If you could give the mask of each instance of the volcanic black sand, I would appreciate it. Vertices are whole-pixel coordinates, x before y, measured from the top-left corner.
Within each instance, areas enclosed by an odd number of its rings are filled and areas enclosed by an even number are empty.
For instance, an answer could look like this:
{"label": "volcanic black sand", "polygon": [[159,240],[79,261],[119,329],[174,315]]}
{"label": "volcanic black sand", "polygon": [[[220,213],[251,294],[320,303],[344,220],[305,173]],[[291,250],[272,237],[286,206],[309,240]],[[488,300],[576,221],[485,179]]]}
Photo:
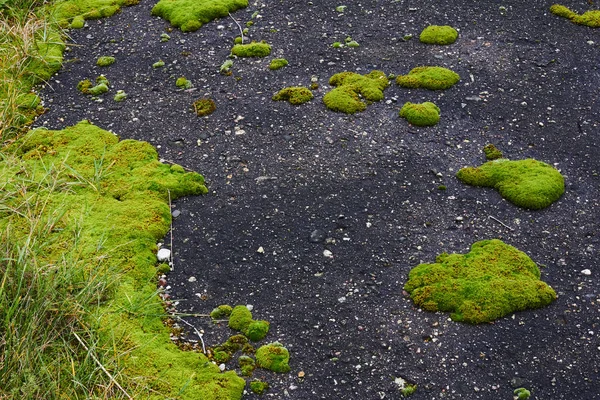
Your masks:
{"label": "volcanic black sand", "polygon": [[[248,36],[271,43],[274,52],[265,59],[235,59],[231,77],[218,73],[240,31],[232,19],[217,20],[188,35],[173,29],[168,43],[159,40],[170,24],[149,14],[153,2],[145,1],[107,20],[89,21],[83,30],[73,31],[65,65],[42,95],[50,111],[36,122],[56,130],[86,119],[125,138],[145,140],[156,146],[161,157],[205,175],[211,193],[176,201],[173,235],[175,269],[167,278],[179,312],[207,313],[219,304],[252,304],[254,317],[272,322],[266,341],[280,341],[291,351],[290,374],[254,373],[271,383],[268,399],[399,399],[398,376],[419,385],[413,399],[510,399],[515,387],[527,387],[535,399],[600,399],[600,309],[598,280],[600,159],[600,31],[573,24],[548,12],[551,1],[387,1],[335,2],[329,0],[257,2],[233,15],[242,25],[259,11]],[[410,269],[421,262],[432,262],[441,252],[466,252],[473,242],[497,237],[527,253],[541,267],[542,279],[555,289],[559,298],[547,308],[515,313],[490,324],[474,326],[450,321],[448,315],[417,310],[402,289]],[[541,211],[525,211],[503,200],[495,190],[465,186],[454,177],[460,167],[484,163],[482,146],[493,142],[509,159],[535,158],[555,166],[566,178],[566,192],[558,202]],[[408,90],[391,84],[383,101],[368,106],[366,112],[350,115],[331,112],[321,103],[331,75],[344,70],[362,73],[377,69],[400,75],[419,65],[440,65],[458,72],[462,81],[447,91]],[[434,101],[441,109],[441,123],[431,128],[412,128],[397,112],[404,102]],[[313,101],[297,107],[270,99],[283,86],[310,85],[312,77],[320,84]],[[457,42],[449,46],[424,45],[417,36],[428,24],[451,25],[460,30]],[[78,81],[104,73],[112,87],[99,103],[75,90]],[[206,317],[187,320],[201,330],[208,346],[219,344],[232,333],[225,324],[213,325]],[[216,101],[217,111],[201,119],[192,112],[191,102],[206,95]],[[270,59],[285,56],[290,65],[276,72],[268,69]],[[331,44],[352,37],[361,47],[336,49]],[[94,64],[102,54],[117,57],[112,66],[101,68]],[[175,79],[183,75],[195,85],[190,91],[176,88]],[[580,13],[590,8],[586,1],[562,2]],[[118,88],[129,94],[123,103],[112,101]],[[162,59],[167,66],[153,70],[152,64]],[[344,3],[345,13],[335,12]]]}

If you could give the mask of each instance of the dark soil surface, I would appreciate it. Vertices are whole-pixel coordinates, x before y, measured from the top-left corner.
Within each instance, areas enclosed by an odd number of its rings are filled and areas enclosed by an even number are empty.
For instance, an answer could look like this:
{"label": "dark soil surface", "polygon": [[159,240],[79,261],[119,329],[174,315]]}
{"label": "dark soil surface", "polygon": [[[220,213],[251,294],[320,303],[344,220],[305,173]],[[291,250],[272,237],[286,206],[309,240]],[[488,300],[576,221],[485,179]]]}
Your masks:
{"label": "dark soil surface", "polygon": [[[281,341],[292,353],[290,374],[254,373],[272,383],[268,399],[399,399],[398,376],[419,385],[413,399],[511,399],[514,387],[527,387],[536,399],[600,399],[599,201],[600,195],[600,31],[572,24],[547,12],[552,1],[377,1],[347,2],[343,15],[334,10],[343,1],[260,1],[234,14],[242,25],[258,10],[249,38],[268,41],[274,49],[270,58],[235,60],[231,77],[218,74],[239,31],[231,18],[214,22],[193,33],[169,32],[171,40],[162,44],[158,37],[169,29],[168,22],[149,16],[153,2],[145,1],[107,20],[88,21],[85,29],[74,31],[65,66],[43,94],[50,111],[37,122],[51,128],[63,128],[84,118],[125,138],[143,139],[157,146],[161,157],[202,173],[209,183],[210,195],[177,200],[173,236],[175,264],[168,281],[180,312],[206,313],[219,304],[252,304],[255,318],[272,322],[266,341]],[[466,252],[475,240],[499,238],[525,252],[542,267],[542,279],[556,290],[560,297],[547,308],[517,313],[490,324],[476,326],[452,322],[447,314],[422,312],[402,292],[409,270],[420,262],[432,262],[441,252]],[[495,190],[465,186],[453,176],[461,167],[485,162],[481,147],[492,142],[511,160],[532,157],[556,166],[566,178],[566,192],[556,204],[536,212],[520,209],[502,199]],[[363,73],[375,69],[402,75],[420,64],[450,67],[462,77],[456,86],[446,91],[408,90],[391,84],[383,101],[369,106],[365,112],[350,116],[327,110],[321,100],[332,74],[346,70]],[[431,128],[412,128],[397,112],[404,102],[434,101],[441,109],[441,123]],[[313,101],[298,107],[270,100],[273,94],[287,85],[309,86],[314,76],[320,85]],[[456,44],[430,47],[417,41],[420,31],[429,24],[451,25],[461,30]],[[76,82],[102,73],[111,81],[111,91],[98,102],[77,92]],[[225,324],[213,325],[205,318],[187,319],[203,332],[207,345],[217,345],[231,333]],[[191,110],[192,101],[205,96],[215,99],[217,111],[200,119]],[[277,71],[267,70],[270,59],[285,56],[290,66]],[[334,49],[330,44],[351,36],[361,47]],[[117,63],[101,69],[94,64],[99,55],[115,55]],[[195,89],[181,91],[174,84],[179,75],[191,80]],[[562,2],[580,13],[590,8],[586,1]],[[130,96],[122,103],[112,101],[118,88]],[[167,64],[163,69],[150,66],[161,58]]]}

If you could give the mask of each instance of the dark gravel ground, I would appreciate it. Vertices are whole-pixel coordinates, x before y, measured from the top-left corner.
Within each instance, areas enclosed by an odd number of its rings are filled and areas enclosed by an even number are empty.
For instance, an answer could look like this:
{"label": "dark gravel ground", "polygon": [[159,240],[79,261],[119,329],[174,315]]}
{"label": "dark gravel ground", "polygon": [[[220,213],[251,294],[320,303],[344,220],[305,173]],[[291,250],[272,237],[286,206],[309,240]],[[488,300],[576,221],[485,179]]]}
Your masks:
{"label": "dark gravel ground", "polygon": [[[258,2],[234,15],[243,25],[255,11],[260,11],[249,37],[272,44],[272,58],[235,60],[232,77],[218,74],[219,67],[226,59],[238,29],[231,18],[213,22],[194,33],[169,32],[171,40],[162,44],[158,38],[170,25],[148,13],[154,3],[145,1],[108,20],[88,21],[85,29],[74,32],[65,67],[43,94],[50,111],[37,121],[51,128],[63,128],[85,118],[126,138],[146,140],[158,147],[161,157],[205,174],[211,194],[181,199],[173,205],[180,213],[174,220],[175,271],[167,277],[180,312],[206,313],[221,303],[254,305],[254,316],[272,322],[267,341],[280,340],[292,352],[291,374],[255,373],[272,383],[268,398],[313,399],[399,399],[397,376],[419,385],[413,399],[510,399],[515,386],[530,388],[535,399],[600,399],[599,287],[598,280],[600,157],[600,32],[549,14],[547,1],[377,1],[347,2],[345,14],[334,11],[343,2],[319,1]],[[446,314],[421,312],[401,291],[410,269],[421,262],[432,262],[440,252],[466,252],[474,241],[497,237],[527,253],[542,266],[542,278],[560,294],[556,302],[543,309],[517,313],[490,324],[475,326],[451,322]],[[511,160],[532,157],[554,165],[566,176],[566,194],[556,203],[543,211],[525,211],[506,202],[493,190],[465,186],[453,176],[460,167],[483,163],[482,146],[493,142]],[[364,73],[377,69],[400,75],[419,65],[441,65],[455,70],[463,79],[448,91],[405,90],[394,85],[385,90],[385,100],[352,117],[330,111],[321,102],[330,75],[346,70]],[[433,101],[443,110],[439,126],[415,129],[397,116],[403,102]],[[298,108],[269,100],[276,91],[288,85],[310,85],[313,76],[321,83],[313,101]],[[429,24],[449,24],[461,30],[458,41],[450,46],[427,46],[417,40],[419,32]],[[104,73],[113,86],[101,103],[76,92],[77,81]],[[193,318],[188,321],[204,331],[209,346],[222,342],[230,333],[228,327]],[[206,94],[217,102],[217,111],[204,119],[191,113],[190,103]],[[330,44],[350,36],[362,45],[354,49],[333,49]],[[279,71],[268,71],[269,59],[282,56],[289,60],[289,66]],[[108,68],[95,67],[95,59],[102,55],[114,55],[118,61]],[[181,91],[174,86],[179,75],[194,82],[193,90]],[[117,104],[111,99],[118,88],[129,94],[127,101]],[[590,9],[586,2],[562,2],[580,12]],[[150,66],[161,58],[167,65],[159,70]],[[316,230],[322,241],[311,243],[310,236]],[[415,39],[403,41],[404,34],[413,34]]]}

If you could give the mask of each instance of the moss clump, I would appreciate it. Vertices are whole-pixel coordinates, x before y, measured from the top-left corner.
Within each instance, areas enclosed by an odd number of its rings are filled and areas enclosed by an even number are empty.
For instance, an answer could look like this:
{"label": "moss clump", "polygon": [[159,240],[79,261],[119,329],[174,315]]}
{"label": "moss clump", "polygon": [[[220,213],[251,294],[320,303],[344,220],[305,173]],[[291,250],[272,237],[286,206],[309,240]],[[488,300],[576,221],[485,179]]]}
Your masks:
{"label": "moss clump", "polygon": [[205,24],[215,19],[226,17],[232,12],[248,6],[248,0],[160,0],[152,9],[152,15],[158,16],[169,21],[174,26],[185,32],[195,31]]}
{"label": "moss clump", "polygon": [[164,43],[169,41],[171,37],[166,33],[162,33],[160,36],[160,42]]}
{"label": "moss clump", "polygon": [[440,119],[440,109],[433,102],[416,103],[406,102],[399,112],[400,117],[406,118],[408,122],[416,126],[432,126],[437,124]]}
{"label": "moss clump", "polygon": [[513,161],[502,158],[493,161],[489,161],[478,167],[466,167],[458,171],[457,176],[464,183],[476,186],[491,187],[497,189],[502,197],[520,207],[528,209],[541,209],[547,207],[560,198],[564,191],[564,177],[552,166],[534,159],[529,159]]}
{"label": "moss clump", "polygon": [[80,29],[84,27],[85,25],[85,19],[81,16],[75,16],[69,25],[69,28],[72,29]]}
{"label": "moss clump", "polygon": [[342,112],[350,114],[365,110],[367,105],[362,99],[371,102],[379,101],[383,99],[383,90],[389,85],[389,81],[386,75],[381,71],[375,70],[365,75],[362,75],[348,71],[335,74],[329,79],[329,84],[336,87],[323,97],[323,101],[328,108],[334,111]]}
{"label": "moss clump", "polygon": [[88,79],[86,79],[79,82],[78,81],[77,90],[85,94],[87,94],[90,88],[94,86],[93,85],[91,81]]}
{"label": "moss clump", "polygon": [[360,45],[357,41],[353,40],[352,40],[346,43],[346,45],[347,47],[354,48],[360,47]]}
{"label": "moss clump", "polygon": [[112,16],[119,11],[122,6],[130,6],[139,3],[139,0],[65,0],[67,1],[58,2],[53,6],[51,11],[52,15],[62,28],[81,28],[84,24],[84,20],[93,19],[98,19]]}
{"label": "moss clump", "polygon": [[332,47],[335,48],[339,48],[343,47],[343,44],[341,42],[337,41],[337,42],[332,43]]}
{"label": "moss clump", "polygon": [[192,82],[188,80],[184,77],[179,77],[178,79],[177,77],[176,83],[175,83],[178,88],[184,89],[188,89],[192,87]]}
{"label": "moss clump", "polygon": [[215,308],[211,311],[210,315],[212,319],[222,319],[227,318],[231,315],[233,308],[229,305],[219,305],[219,306]]}
{"label": "moss clump", "polygon": [[307,102],[313,99],[313,95],[311,91],[307,88],[303,87],[288,87],[281,90],[271,98],[275,101],[287,101],[291,104],[295,105],[299,105]]}
{"label": "moss clump", "polygon": [[238,360],[238,364],[242,373],[243,376],[251,376],[256,367],[256,364],[254,359],[246,355],[241,355]]}
{"label": "moss clump", "polygon": [[257,380],[250,382],[250,389],[256,394],[261,395],[266,391],[269,389],[269,384],[266,382],[258,380]]}
{"label": "moss clump", "polygon": [[442,26],[432,25],[427,27],[421,32],[420,37],[420,42],[428,44],[447,45],[455,42],[458,36],[457,30],[450,26]]}
{"label": "moss clump", "polygon": [[232,329],[237,331],[244,332],[253,321],[251,312],[245,305],[239,305],[234,307],[231,313],[229,320],[228,326]]}
{"label": "moss clump", "polygon": [[513,394],[517,397],[517,400],[525,400],[529,399],[531,395],[530,391],[525,388],[523,388],[522,387],[514,390]]}
{"label": "moss clump", "polygon": [[235,44],[231,50],[231,54],[240,57],[266,57],[270,55],[271,51],[271,47],[267,42],[261,41],[263,42],[252,42],[248,44]]}
{"label": "moss clump", "polygon": [[274,59],[270,62],[269,69],[272,70],[277,70],[282,68],[288,65],[288,61],[284,58],[280,58],[278,59]]}
{"label": "moss clump", "polygon": [[123,90],[117,90],[117,92],[114,97],[114,101],[116,102],[120,102],[124,101],[127,97],[127,93]]}
{"label": "moss clump", "polygon": [[199,116],[204,116],[208,115],[212,113],[216,110],[216,106],[214,101],[211,99],[204,98],[202,99],[196,100],[193,104],[193,108],[195,113]]}
{"label": "moss clump", "polygon": [[164,61],[160,60],[151,65],[154,69],[164,67],[165,63]]}
{"label": "moss clump", "polygon": [[415,393],[417,389],[417,385],[413,384],[406,384],[406,386],[401,390],[401,394],[405,397],[411,396],[411,395]]}
{"label": "moss clump", "polygon": [[285,373],[290,371],[289,362],[289,351],[280,343],[274,342],[260,347],[256,352],[256,360],[259,367],[276,372]]}
{"label": "moss clump", "polygon": [[102,67],[108,66],[112,65],[115,61],[115,57],[109,56],[102,56],[97,59],[96,65]]}
{"label": "moss clump", "polygon": [[502,158],[503,156],[502,152],[498,149],[492,144],[486,144],[488,145],[484,146],[483,151],[487,160],[494,160]]}
{"label": "moss clump", "polygon": [[546,306],[556,299],[556,292],[540,279],[540,271],[534,262],[523,252],[496,239],[479,241],[473,244],[468,254],[450,254],[444,253],[438,256],[434,264],[421,264],[411,270],[404,289],[409,292],[415,304],[428,311],[436,311],[451,312],[451,318],[456,321],[472,323],[482,323],[492,321],[513,312]]}
{"label": "moss clump", "polygon": [[447,89],[455,85],[460,80],[460,76],[452,70],[446,68],[440,67],[423,66],[412,69],[407,75],[401,75],[396,78],[396,83],[401,86],[407,88],[423,88],[433,90],[438,90]]}
{"label": "moss clump", "polygon": [[550,12],[558,16],[563,17],[568,19],[574,23],[581,25],[587,26],[593,28],[600,28],[600,10],[592,10],[588,11],[583,14],[578,14],[572,11],[568,8],[559,4],[555,4],[550,7]]}
{"label": "moss clump", "polygon": [[265,338],[269,330],[270,322],[263,320],[258,320],[256,321],[252,321],[248,326],[244,333],[250,340],[256,342],[261,340]]}

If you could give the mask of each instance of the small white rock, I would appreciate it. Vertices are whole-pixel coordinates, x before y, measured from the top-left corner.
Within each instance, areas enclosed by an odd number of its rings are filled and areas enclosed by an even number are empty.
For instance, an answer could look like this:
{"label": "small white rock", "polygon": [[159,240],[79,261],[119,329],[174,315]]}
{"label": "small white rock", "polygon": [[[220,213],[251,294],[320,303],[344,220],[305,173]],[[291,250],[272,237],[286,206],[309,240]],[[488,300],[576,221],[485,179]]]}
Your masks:
{"label": "small white rock", "polygon": [[324,250],[323,252],[323,256],[327,257],[328,258],[333,258],[333,253],[329,250]]}
{"label": "small white rock", "polygon": [[589,269],[585,269],[581,271],[581,274],[588,276],[591,275],[591,270]]}
{"label": "small white rock", "polygon": [[171,252],[169,249],[163,248],[159,250],[157,254],[157,258],[159,262],[166,262],[170,260],[171,256]]}
{"label": "small white rock", "polygon": [[195,282],[197,281],[196,277],[192,276],[188,278],[188,282]]}
{"label": "small white rock", "polygon": [[264,253],[264,249],[261,245],[257,250],[257,253],[263,254]]}
{"label": "small white rock", "polygon": [[223,370],[224,372],[226,367],[225,365],[224,363],[223,363],[219,365],[219,370],[223,372]]}
{"label": "small white rock", "polygon": [[252,311],[254,307],[253,305],[249,304],[247,304],[246,307],[249,311]]}

